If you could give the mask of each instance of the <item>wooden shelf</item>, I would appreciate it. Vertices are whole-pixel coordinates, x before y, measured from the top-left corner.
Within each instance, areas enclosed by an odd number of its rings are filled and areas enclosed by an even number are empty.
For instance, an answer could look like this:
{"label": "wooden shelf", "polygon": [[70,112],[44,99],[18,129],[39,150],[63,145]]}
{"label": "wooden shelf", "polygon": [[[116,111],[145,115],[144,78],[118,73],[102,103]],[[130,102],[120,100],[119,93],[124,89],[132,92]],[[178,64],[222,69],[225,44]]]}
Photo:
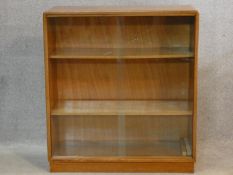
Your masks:
{"label": "wooden shelf", "polygon": [[104,100],[62,100],[57,102],[51,113],[53,115],[192,115],[192,106],[191,102],[185,101],[156,101],[152,100],[144,101],[131,101],[123,100],[119,101],[115,100],[116,101]]}
{"label": "wooden shelf", "polygon": [[157,58],[186,58],[190,58],[194,57],[193,52],[191,52],[189,48],[177,47],[173,47],[171,48],[62,48],[56,49],[56,51],[51,54],[50,57],[52,59],[115,59],[119,58],[124,59],[130,59]]}
{"label": "wooden shelf", "polygon": [[191,154],[187,154],[186,147],[190,147],[190,145],[184,145],[181,138],[181,140],[165,141],[158,141],[154,140],[154,141],[131,140],[103,141],[83,141],[79,140],[73,141],[66,141],[60,142],[55,145],[53,158],[56,159],[63,159],[63,158],[67,159],[67,157],[71,159],[87,160],[91,160],[91,157],[97,159],[103,157],[112,157],[110,156],[117,157],[132,157],[144,156],[148,158],[151,156],[158,157],[163,157],[174,156],[178,157],[185,156],[191,156]]}

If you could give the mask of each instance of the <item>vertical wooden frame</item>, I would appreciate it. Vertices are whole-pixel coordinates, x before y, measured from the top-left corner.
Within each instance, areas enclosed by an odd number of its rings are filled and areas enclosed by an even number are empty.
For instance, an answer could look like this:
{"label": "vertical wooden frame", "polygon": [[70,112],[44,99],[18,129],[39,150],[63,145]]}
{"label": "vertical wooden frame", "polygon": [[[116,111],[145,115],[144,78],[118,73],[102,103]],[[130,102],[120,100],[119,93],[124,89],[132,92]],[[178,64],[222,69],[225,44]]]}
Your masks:
{"label": "vertical wooden frame", "polygon": [[195,17],[195,29],[194,48],[195,46],[194,51],[194,99],[193,116],[193,158],[196,162],[196,148],[197,142],[196,144],[197,136],[197,107],[198,89],[198,54],[199,32],[199,14],[200,13],[196,12]]}
{"label": "vertical wooden frame", "polygon": [[49,67],[49,56],[48,39],[48,21],[46,15],[46,14],[43,15],[43,19],[44,41],[44,62],[45,68],[44,66],[45,72],[45,84],[46,102],[46,114],[47,132],[47,144],[48,158],[49,163],[51,159],[51,151],[52,153],[51,146],[51,131],[50,114],[50,80],[49,76],[50,72]]}

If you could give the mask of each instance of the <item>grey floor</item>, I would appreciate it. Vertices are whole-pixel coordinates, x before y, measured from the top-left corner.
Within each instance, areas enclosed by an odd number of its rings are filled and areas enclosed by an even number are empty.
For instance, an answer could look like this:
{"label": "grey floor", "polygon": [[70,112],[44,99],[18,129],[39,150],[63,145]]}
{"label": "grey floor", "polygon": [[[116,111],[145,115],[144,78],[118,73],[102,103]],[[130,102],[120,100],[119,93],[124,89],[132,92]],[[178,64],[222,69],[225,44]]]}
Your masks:
{"label": "grey floor", "polygon": [[[8,175],[15,174],[19,175],[32,174],[36,174],[40,175],[49,174],[48,169],[48,165],[46,155],[46,146],[41,144],[42,145],[24,144],[10,144],[6,145],[1,144],[0,147],[0,175]],[[228,142],[220,141],[221,142],[213,141],[207,141],[209,142],[202,141],[204,142],[199,142],[198,147],[198,155],[195,174],[200,175],[233,175],[233,141],[226,141]],[[81,172],[76,174],[82,174]],[[63,174],[68,174],[67,172]],[[116,172],[112,174],[117,174]],[[89,173],[94,174],[96,173]],[[86,173],[84,174],[90,174]]]}

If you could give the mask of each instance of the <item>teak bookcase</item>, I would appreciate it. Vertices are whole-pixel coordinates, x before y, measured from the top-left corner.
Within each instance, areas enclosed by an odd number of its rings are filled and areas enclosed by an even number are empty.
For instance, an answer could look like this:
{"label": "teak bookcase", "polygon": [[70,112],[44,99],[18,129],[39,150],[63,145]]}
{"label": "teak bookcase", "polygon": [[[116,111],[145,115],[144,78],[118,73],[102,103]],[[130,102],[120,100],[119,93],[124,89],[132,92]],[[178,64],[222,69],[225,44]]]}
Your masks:
{"label": "teak bookcase", "polygon": [[48,131],[48,157],[51,172],[73,172],[77,171],[86,172],[90,171],[103,172],[193,172],[196,155],[196,133],[197,99],[198,12],[188,5],[179,7],[128,8],[98,7],[56,7],[44,13],[45,74],[46,84],[47,127]]}

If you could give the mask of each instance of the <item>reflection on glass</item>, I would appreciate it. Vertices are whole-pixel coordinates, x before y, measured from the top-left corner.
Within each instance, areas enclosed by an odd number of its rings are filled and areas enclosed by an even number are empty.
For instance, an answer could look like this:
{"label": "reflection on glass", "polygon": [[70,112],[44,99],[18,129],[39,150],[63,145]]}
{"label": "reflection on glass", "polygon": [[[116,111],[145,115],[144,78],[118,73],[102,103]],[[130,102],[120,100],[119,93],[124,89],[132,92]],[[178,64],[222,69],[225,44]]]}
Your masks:
{"label": "reflection on glass", "polygon": [[192,152],[191,136],[192,130],[188,127],[191,121],[191,117],[185,116],[174,116],[170,118],[162,116],[125,116],[121,118],[121,116],[71,116],[67,117],[62,116],[53,118],[53,133],[55,137],[53,148],[54,150],[54,156],[191,156]]}
{"label": "reflection on glass", "polygon": [[162,16],[156,17],[149,16],[143,17],[62,17],[48,20],[51,24],[51,46],[49,56],[52,60],[51,67],[53,94],[51,116],[52,114],[52,134],[53,156],[192,156],[192,131],[193,99],[193,69],[194,65],[193,58],[193,17],[166,17]]}

